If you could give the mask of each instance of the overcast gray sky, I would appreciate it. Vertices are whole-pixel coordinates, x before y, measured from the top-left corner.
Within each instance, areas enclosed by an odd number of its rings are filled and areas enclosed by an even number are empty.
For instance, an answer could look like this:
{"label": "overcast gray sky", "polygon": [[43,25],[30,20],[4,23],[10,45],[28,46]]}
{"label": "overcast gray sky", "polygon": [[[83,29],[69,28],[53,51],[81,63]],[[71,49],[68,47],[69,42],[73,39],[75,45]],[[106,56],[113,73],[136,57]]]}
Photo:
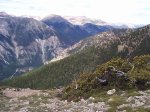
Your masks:
{"label": "overcast gray sky", "polygon": [[3,11],[9,14],[11,14],[19,16],[23,15],[32,16],[38,16],[42,17],[46,16],[50,14],[55,14],[69,16],[86,16],[92,18],[97,18],[108,22],[117,23],[125,23],[144,24],[149,24],[150,22],[150,0],[0,0],[0,11]]}

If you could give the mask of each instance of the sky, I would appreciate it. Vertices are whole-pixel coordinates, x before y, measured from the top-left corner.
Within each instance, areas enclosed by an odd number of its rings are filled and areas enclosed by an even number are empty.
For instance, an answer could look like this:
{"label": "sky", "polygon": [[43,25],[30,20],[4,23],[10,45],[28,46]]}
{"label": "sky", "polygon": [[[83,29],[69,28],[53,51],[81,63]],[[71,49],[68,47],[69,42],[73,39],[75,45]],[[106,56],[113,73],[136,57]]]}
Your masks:
{"label": "sky", "polygon": [[12,15],[21,16],[37,16],[42,17],[42,18],[51,14],[55,14],[65,16],[87,16],[85,17],[100,19],[107,22],[114,23],[124,23],[143,24],[150,24],[150,0],[0,0],[0,12],[5,12]]}

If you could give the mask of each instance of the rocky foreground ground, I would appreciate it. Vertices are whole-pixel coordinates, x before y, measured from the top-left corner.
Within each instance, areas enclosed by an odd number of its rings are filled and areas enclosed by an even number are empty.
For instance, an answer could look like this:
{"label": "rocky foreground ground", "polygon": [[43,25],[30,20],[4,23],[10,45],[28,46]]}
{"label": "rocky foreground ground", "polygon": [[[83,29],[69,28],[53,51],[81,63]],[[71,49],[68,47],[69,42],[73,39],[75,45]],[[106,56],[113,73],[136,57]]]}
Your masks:
{"label": "rocky foreground ground", "polygon": [[136,90],[128,91],[117,91],[113,90],[100,93],[99,96],[93,96],[86,100],[81,98],[81,100],[77,102],[71,101],[70,103],[66,100],[62,100],[56,96],[61,93],[61,89],[43,90],[20,89],[8,88],[4,88],[6,89],[1,89],[0,94],[0,112],[116,112],[150,112],[150,90],[142,91],[134,91]]}

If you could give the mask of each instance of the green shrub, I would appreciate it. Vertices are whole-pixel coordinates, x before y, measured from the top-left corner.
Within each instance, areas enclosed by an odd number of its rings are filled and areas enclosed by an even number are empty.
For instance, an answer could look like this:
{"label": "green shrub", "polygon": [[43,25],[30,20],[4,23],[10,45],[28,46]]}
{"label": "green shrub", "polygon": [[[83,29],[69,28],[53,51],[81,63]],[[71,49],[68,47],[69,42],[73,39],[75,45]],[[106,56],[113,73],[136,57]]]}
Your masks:
{"label": "green shrub", "polygon": [[[93,73],[86,73],[80,74],[80,76],[76,83],[74,82],[66,88],[70,88],[63,91],[67,92],[69,97],[71,97],[70,96],[75,98],[76,96],[75,92],[80,91],[81,94],[78,96],[82,95],[83,96],[89,96],[93,94],[94,92],[98,90],[99,92],[110,89],[114,88],[119,89],[125,90],[128,89],[148,89],[150,86],[149,84],[150,80],[150,55],[146,55],[142,56],[139,56],[134,58],[129,61],[129,59],[115,58],[101,65],[99,65]],[[110,66],[112,66],[117,70],[110,72],[108,79],[108,83],[106,86],[99,84],[96,78],[97,77],[102,77],[107,70],[108,72],[108,70]],[[125,77],[119,77],[116,75],[116,71],[121,71],[125,73]],[[78,85],[78,88],[76,89],[75,90],[75,85]],[[71,95],[70,93],[71,90]]]}

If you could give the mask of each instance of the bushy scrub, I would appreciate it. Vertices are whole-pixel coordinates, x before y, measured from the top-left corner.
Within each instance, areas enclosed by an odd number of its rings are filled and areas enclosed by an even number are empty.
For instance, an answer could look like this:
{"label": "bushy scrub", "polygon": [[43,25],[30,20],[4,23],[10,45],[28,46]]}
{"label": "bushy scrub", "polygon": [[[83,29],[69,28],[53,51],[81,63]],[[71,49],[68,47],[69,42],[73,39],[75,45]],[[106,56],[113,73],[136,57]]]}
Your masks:
{"label": "bushy scrub", "polygon": [[[142,55],[144,56],[140,56],[134,57],[135,58],[128,60],[130,59],[115,58],[103,64],[98,66],[94,72],[90,73],[82,73],[77,81],[73,81],[73,83],[67,87],[66,88],[64,91],[66,94],[65,98],[72,98],[72,99],[76,97],[81,97],[87,96],[85,97],[92,95],[95,91],[99,91],[99,92],[114,88],[117,89],[125,90],[128,89],[147,89],[150,87],[149,82],[150,84],[150,55]],[[102,78],[102,77],[107,74],[108,75],[106,79],[107,80],[107,84],[104,85],[98,82],[97,77]],[[117,72],[121,72],[125,74],[123,76],[119,76],[118,77]],[[110,71],[110,67],[115,69]],[[81,94],[75,94],[79,92]]]}

